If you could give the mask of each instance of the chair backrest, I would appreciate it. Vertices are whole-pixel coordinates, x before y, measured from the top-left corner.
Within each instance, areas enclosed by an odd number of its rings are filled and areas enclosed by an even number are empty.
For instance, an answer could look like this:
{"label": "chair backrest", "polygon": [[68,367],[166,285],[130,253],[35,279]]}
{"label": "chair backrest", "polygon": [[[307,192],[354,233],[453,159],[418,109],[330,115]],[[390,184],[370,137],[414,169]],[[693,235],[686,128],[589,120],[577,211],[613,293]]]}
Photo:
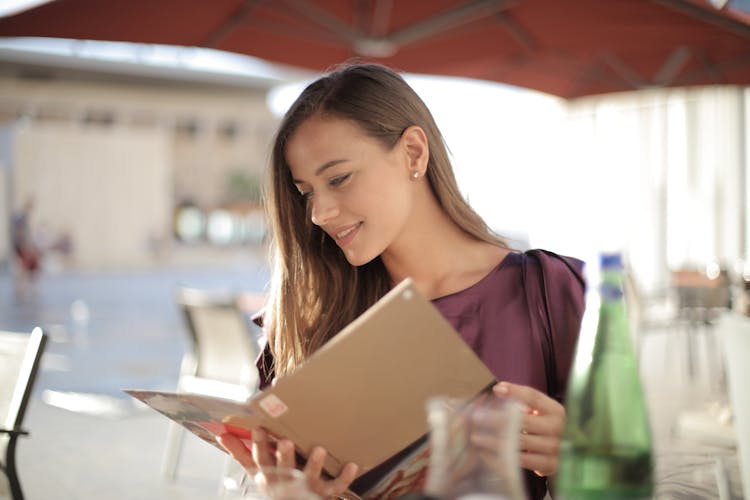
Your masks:
{"label": "chair backrest", "polygon": [[715,277],[709,277],[704,271],[690,270],[674,270],[672,274],[672,283],[677,294],[678,304],[681,309],[704,308],[727,309],[731,307],[731,282],[724,271]]}
{"label": "chair backrest", "polygon": [[744,491],[744,498],[750,498],[750,391],[747,386],[750,379],[750,318],[735,312],[728,312],[721,316],[717,325],[718,333],[724,348],[729,386],[729,394],[734,414],[734,422],[738,443],[738,450],[742,480]]}
{"label": "chair backrest", "polygon": [[13,430],[20,430],[24,415],[40,363],[46,340],[46,336],[41,328],[36,327],[30,334],[16,332],[0,331],[0,416],[2,420],[0,424],[3,428]]}
{"label": "chair backrest", "polygon": [[210,291],[191,288],[182,288],[178,290],[177,301],[182,308],[192,343],[194,361],[193,376],[244,386],[257,384],[257,370],[254,364],[258,354],[258,329],[238,307],[235,293]]}
{"label": "chair backrest", "polygon": [[632,333],[637,334],[642,317],[644,305],[644,299],[639,285],[631,269],[627,266],[624,276],[624,296],[631,325]]}

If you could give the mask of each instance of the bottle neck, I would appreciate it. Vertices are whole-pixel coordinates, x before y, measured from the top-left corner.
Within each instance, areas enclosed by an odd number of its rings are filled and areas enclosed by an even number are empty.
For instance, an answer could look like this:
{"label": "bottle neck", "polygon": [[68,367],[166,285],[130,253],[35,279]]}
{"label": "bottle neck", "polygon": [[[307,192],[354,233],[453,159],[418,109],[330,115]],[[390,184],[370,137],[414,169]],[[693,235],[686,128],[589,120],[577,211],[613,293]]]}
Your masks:
{"label": "bottle neck", "polygon": [[601,279],[599,290],[603,302],[618,302],[624,300],[624,277],[622,269],[616,268],[606,268],[602,270]]}
{"label": "bottle neck", "polygon": [[612,352],[632,352],[632,345],[630,334],[629,321],[624,296],[624,278],[622,269],[603,269],[601,279],[599,291],[601,300],[599,313],[600,319],[597,337],[597,344],[595,349],[599,351],[606,350]]}

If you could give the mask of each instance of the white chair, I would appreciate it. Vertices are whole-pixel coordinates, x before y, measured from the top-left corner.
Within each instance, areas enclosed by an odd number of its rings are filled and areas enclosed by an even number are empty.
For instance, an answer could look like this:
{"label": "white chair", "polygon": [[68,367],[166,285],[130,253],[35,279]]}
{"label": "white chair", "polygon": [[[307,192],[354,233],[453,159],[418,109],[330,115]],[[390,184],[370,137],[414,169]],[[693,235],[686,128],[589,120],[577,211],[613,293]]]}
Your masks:
{"label": "white chair", "polygon": [[643,356],[643,345],[647,335],[652,335],[658,333],[669,333],[674,330],[677,318],[677,310],[668,289],[662,288],[647,292],[643,288],[632,271],[626,268],[624,291],[634,345],[639,359]]}
{"label": "white chair", "polygon": [[[183,357],[177,388],[178,392],[204,394],[243,402],[257,390],[258,376],[255,361],[258,355],[258,340],[261,329],[249,320],[248,312],[238,308],[238,297],[235,293],[204,290],[185,287],[178,289],[176,300],[184,316],[190,347]],[[176,476],[184,435],[184,428],[174,422],[170,422],[161,473],[169,480],[173,480]],[[248,295],[244,293],[243,298],[247,300]]]}
{"label": "white chair", "polygon": [[[715,360],[717,352],[715,341],[715,328],[719,317],[732,307],[731,284],[726,273],[721,273],[715,277],[711,277],[704,271],[688,270],[672,270],[672,285],[676,294],[678,311],[678,319],[684,327],[687,351],[687,362],[688,374],[691,380],[695,380],[699,373],[699,349],[696,343],[700,334],[705,335],[706,345],[706,353],[709,358]],[[723,370],[717,370],[721,374]]]}
{"label": "white chair", "polygon": [[2,450],[2,461],[0,467],[8,478],[12,500],[23,500],[23,495],[16,468],[15,457],[16,442],[18,437],[29,433],[22,426],[25,412],[33,387],[46,341],[46,337],[41,328],[36,327],[30,334],[13,332],[0,331],[0,419],[0,450]]}
{"label": "white chair", "polygon": [[724,350],[729,389],[730,400],[734,416],[734,423],[737,440],[737,447],[744,498],[750,498],[750,390],[747,385],[750,380],[750,318],[736,312],[727,312],[720,317],[717,327],[718,334]]}

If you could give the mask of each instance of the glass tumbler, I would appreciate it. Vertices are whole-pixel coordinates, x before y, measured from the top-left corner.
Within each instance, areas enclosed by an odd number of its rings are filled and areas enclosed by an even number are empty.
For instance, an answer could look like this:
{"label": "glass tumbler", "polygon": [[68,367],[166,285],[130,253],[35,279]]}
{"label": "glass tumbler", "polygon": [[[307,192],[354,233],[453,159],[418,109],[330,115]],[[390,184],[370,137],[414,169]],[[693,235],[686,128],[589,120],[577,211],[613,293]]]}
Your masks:
{"label": "glass tumbler", "polygon": [[425,491],[428,495],[447,500],[466,499],[521,500],[526,498],[524,485],[519,463],[519,441],[521,421],[521,404],[514,400],[498,397],[491,393],[483,393],[479,398],[470,401],[445,397],[431,398],[427,403],[427,412],[430,431],[430,461]]}
{"label": "glass tumbler", "polygon": [[220,498],[225,500],[234,499],[261,500],[317,500],[321,498],[309,490],[305,475],[300,471],[292,468],[274,467],[263,467],[261,468],[248,470],[241,473],[228,476],[224,478],[223,493]]}

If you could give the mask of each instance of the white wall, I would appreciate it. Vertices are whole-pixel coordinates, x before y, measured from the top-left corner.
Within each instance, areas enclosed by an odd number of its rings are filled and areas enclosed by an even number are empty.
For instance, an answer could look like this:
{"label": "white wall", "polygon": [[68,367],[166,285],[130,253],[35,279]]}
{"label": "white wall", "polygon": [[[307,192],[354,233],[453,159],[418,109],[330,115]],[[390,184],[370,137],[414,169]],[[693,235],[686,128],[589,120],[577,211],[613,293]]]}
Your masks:
{"label": "white wall", "polygon": [[75,260],[89,267],[136,266],[150,263],[154,257],[151,247],[154,239],[168,239],[171,226],[172,201],[171,164],[171,139],[166,133],[153,130],[88,128],[78,125],[26,123],[18,128],[15,144],[14,165],[14,207],[18,208],[31,195],[35,201],[32,228],[49,232],[69,231],[73,239]]}
{"label": "white wall", "polygon": [[[266,107],[264,90],[257,88],[186,85],[138,81],[87,81],[61,78],[45,80],[0,77],[0,125],[24,123],[16,132],[12,147],[12,205],[18,209],[29,194],[35,194],[37,205],[32,221],[36,230],[53,237],[61,231],[71,231],[74,241],[74,261],[69,263],[79,268],[139,266],[155,263],[152,248],[155,242],[162,241],[163,256],[168,260],[178,248],[171,235],[173,210],[178,202],[190,199],[207,211],[227,203],[227,177],[232,171],[259,172],[265,166],[269,142],[278,121]],[[0,262],[8,255],[0,240]],[[9,219],[0,212],[0,225]]]}
{"label": "white wall", "polygon": [[0,270],[7,266],[10,266],[13,253],[11,247],[10,223],[11,219],[11,176],[10,169],[12,157],[14,130],[8,125],[0,127]]}
{"label": "white wall", "polygon": [[564,188],[580,195],[588,209],[578,212],[578,219],[587,233],[580,242],[592,250],[614,246],[624,249],[638,276],[648,287],[668,282],[668,269],[684,267],[702,267],[711,261],[730,267],[745,257],[746,245],[742,240],[744,203],[745,141],[744,90],[736,87],[705,87],[688,89],[667,89],[598,97],[573,102],[569,107],[567,148],[561,154],[567,159],[563,168],[588,187],[581,189],[573,182]]}
{"label": "white wall", "polygon": [[671,268],[704,266],[712,260],[730,268],[749,256],[750,234],[746,144],[749,139],[746,91],[738,87],[711,87],[660,89],[589,97],[568,102],[529,91],[488,84],[449,82],[442,93],[418,82],[413,83],[434,114],[454,155],[458,181],[473,207],[497,230],[513,235],[525,233],[530,247],[539,247],[587,259],[595,259],[597,251],[617,248],[624,251],[634,274],[645,289],[661,288],[669,282]]}
{"label": "white wall", "polygon": [[11,254],[10,243],[10,229],[9,225],[10,219],[8,211],[9,209],[8,192],[8,174],[5,166],[0,159],[0,269],[9,264],[8,258]]}

